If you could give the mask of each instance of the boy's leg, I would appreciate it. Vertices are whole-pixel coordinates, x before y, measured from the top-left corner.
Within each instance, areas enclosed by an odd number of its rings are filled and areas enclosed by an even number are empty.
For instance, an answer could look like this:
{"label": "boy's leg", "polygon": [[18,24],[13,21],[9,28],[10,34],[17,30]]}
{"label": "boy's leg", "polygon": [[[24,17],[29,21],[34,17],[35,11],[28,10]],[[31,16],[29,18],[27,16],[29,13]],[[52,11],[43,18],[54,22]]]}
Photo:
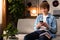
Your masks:
{"label": "boy's leg", "polygon": [[39,36],[40,34],[46,32],[44,31],[37,31],[33,32],[29,34],[24,37],[24,40],[36,40],[34,39],[43,40],[50,40],[52,39],[48,39],[46,36],[42,35],[44,36]]}
{"label": "boy's leg", "polygon": [[42,36],[40,36],[38,40],[51,40],[51,37],[50,39],[48,38],[44,35]]}
{"label": "boy's leg", "polygon": [[38,34],[36,30],[35,32],[33,32],[29,34],[24,37],[24,40],[34,40],[39,38],[39,32]]}

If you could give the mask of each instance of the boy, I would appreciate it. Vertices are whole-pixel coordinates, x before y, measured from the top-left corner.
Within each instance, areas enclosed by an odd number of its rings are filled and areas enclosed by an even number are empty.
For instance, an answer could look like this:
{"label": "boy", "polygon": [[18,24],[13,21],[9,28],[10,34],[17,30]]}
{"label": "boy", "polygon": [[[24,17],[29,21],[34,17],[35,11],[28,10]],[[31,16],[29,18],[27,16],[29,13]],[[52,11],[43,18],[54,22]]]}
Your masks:
{"label": "boy", "polygon": [[48,12],[50,8],[49,4],[47,3],[49,2],[42,2],[40,5],[40,10],[42,14],[39,14],[36,19],[34,26],[35,31],[29,34],[24,37],[24,40],[36,40],[34,39],[43,40],[52,40],[50,39],[55,37],[56,29],[56,21],[55,17],[48,13]]}

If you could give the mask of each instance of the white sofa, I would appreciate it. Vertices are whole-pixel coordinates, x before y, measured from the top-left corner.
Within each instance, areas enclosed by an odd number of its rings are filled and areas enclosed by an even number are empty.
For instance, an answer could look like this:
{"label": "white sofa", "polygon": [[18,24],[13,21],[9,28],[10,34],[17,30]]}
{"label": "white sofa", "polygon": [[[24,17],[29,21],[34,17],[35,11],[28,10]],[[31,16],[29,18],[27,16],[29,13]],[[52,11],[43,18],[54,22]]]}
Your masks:
{"label": "white sofa", "polygon": [[[15,35],[20,39],[18,40],[24,40],[24,37],[25,35],[30,33],[34,31],[34,28],[33,27],[35,19],[19,19],[18,22],[17,26],[18,32],[20,34]],[[59,35],[60,33],[60,29],[59,31],[60,27],[60,19],[57,19],[57,35]],[[58,36],[54,39],[52,40],[60,40],[60,37]]]}

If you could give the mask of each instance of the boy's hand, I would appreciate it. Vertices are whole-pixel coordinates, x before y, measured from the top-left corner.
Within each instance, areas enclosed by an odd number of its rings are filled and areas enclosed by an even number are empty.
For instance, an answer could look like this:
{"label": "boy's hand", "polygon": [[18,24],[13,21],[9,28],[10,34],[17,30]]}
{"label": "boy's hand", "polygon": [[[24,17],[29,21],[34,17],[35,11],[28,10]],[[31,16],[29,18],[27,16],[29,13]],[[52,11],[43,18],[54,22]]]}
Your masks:
{"label": "boy's hand", "polygon": [[48,29],[49,25],[45,22],[43,22],[42,25],[43,26],[47,27]]}
{"label": "boy's hand", "polygon": [[39,22],[36,26],[38,29],[43,25]]}

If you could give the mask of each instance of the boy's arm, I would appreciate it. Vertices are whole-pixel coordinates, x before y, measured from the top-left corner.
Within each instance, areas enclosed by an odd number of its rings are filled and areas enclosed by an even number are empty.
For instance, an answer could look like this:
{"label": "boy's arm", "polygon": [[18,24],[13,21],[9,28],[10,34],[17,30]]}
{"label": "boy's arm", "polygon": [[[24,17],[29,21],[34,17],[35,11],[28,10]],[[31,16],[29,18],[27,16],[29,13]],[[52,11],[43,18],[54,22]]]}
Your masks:
{"label": "boy's arm", "polygon": [[50,29],[50,30],[52,33],[56,33],[57,31],[57,23],[55,17],[53,17],[52,23]]}
{"label": "boy's arm", "polygon": [[37,25],[39,21],[39,16],[37,16],[37,17],[34,24],[34,30],[37,30]]}

